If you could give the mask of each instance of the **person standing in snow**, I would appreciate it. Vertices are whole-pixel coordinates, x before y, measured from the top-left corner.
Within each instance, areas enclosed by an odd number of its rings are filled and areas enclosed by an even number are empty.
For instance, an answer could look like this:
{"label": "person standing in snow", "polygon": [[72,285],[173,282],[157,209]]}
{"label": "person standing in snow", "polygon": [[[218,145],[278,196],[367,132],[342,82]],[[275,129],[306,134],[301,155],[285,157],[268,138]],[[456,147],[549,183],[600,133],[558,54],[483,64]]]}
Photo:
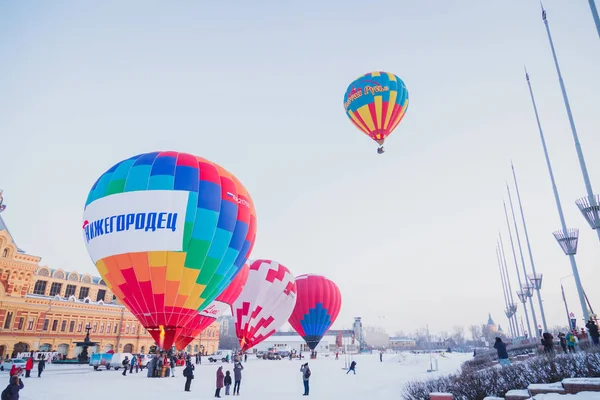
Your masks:
{"label": "person standing in snow", "polygon": [[239,361],[235,363],[234,368],[234,382],[233,395],[238,395],[239,397],[239,391],[241,383],[242,377],[242,372],[241,372],[244,368],[242,364]]}
{"label": "person standing in snow", "polygon": [[29,357],[26,362],[25,371],[26,371],[25,376],[27,378],[31,377],[30,376],[31,371],[33,368],[33,358],[31,357]]}
{"label": "person standing in snow", "polygon": [[348,370],[346,374],[350,373],[348,372],[353,372],[356,376],[356,363],[357,365],[356,361],[352,361]]}
{"label": "person standing in snow", "polygon": [[308,363],[306,363],[301,366],[300,371],[302,374],[303,378],[304,392],[303,396],[308,396],[309,394],[309,381],[311,374],[310,367],[309,369]]}
{"label": "person standing in snow", "polygon": [[45,360],[43,356],[42,356],[40,360],[38,362],[38,378],[40,378],[42,373],[45,368]]}
{"label": "person standing in snow", "polygon": [[541,341],[543,346],[544,346],[544,351],[549,354],[552,354],[554,351],[554,343],[553,339],[554,339],[553,335],[548,332],[543,333],[543,337]]}
{"label": "person standing in snow", "polygon": [[21,379],[17,376],[12,376],[9,384],[1,394],[2,399],[11,400],[19,400],[19,391],[25,387]]}
{"label": "person standing in snow", "polygon": [[566,336],[566,340],[567,348],[569,352],[576,352],[577,338],[575,334],[576,333],[574,330],[573,332],[569,332]]}
{"label": "person standing in snow", "polygon": [[506,347],[506,345],[502,340],[500,337],[496,337],[494,347],[497,351],[499,362],[500,365],[504,367],[505,366],[510,366],[511,364]]}
{"label": "person standing in snow", "polygon": [[247,362],[247,358],[248,356],[246,352],[244,355],[244,362]]}
{"label": "person standing in snow", "polygon": [[129,373],[131,374],[133,373],[133,369],[136,364],[136,362],[137,360],[135,355],[133,355],[131,360],[130,363],[130,369]]}
{"label": "person standing in snow", "polygon": [[600,341],[599,339],[600,335],[599,329],[597,325],[594,320],[590,317],[590,318],[586,325],[587,328],[591,337],[592,341],[594,345],[599,345]]}
{"label": "person standing in snow", "polygon": [[171,357],[170,360],[171,373],[171,377],[175,377],[174,372],[176,364],[175,359],[174,357]]}
{"label": "person standing in snow", "polygon": [[380,351],[380,362],[384,361],[383,360],[383,353],[384,352]]}
{"label": "person standing in snow", "polygon": [[190,392],[190,388],[192,380],[194,379],[194,375],[193,372],[195,368],[193,364],[192,365],[191,360],[188,360],[185,368],[183,371],[183,375],[186,379],[186,381],[184,391],[189,392]]}
{"label": "person standing in snow", "polygon": [[232,379],[230,373],[230,371],[226,371],[224,379],[225,393],[226,396],[230,395],[230,388],[232,383]]}
{"label": "person standing in snow", "polygon": [[124,369],[122,375],[125,376],[126,376],[128,367],[129,365],[129,361],[128,356],[125,356],[124,360],[122,361],[122,365]]}
{"label": "person standing in snow", "polygon": [[223,389],[224,383],[224,374],[222,370],[222,366],[219,366],[219,367],[216,373],[216,385],[215,398],[221,398],[220,393],[222,387]]}

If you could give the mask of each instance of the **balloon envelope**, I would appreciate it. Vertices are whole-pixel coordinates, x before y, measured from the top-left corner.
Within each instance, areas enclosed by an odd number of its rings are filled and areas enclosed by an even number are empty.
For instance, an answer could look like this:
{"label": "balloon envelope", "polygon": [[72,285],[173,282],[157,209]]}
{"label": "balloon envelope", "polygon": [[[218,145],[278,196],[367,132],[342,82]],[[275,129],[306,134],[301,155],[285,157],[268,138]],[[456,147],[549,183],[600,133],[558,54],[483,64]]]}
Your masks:
{"label": "balloon envelope", "polygon": [[371,72],[362,76],[350,84],[344,96],[344,105],[346,113],[350,120],[356,127],[382,146],[385,139],[398,125],[403,118],[408,106],[408,92],[404,83],[399,77],[391,73],[381,72]]}
{"label": "balloon envelope", "polygon": [[215,163],[190,154],[168,151],[141,154],[117,163],[98,179],[89,193],[84,212],[83,234],[87,249],[101,276],[116,296],[137,318],[162,348],[170,348],[177,335],[200,310],[214,300],[245,263],[254,243],[256,230],[256,218],[252,199],[242,184],[230,173]]}
{"label": "balloon envelope", "polygon": [[295,277],[297,292],[297,298],[295,307],[289,319],[291,325],[301,337],[303,337],[310,349],[314,350],[324,335],[335,321],[340,311],[342,302],[341,294],[337,285],[332,281],[323,276],[308,274]]}
{"label": "balloon envelope", "polygon": [[246,351],[270,336],[287,321],[294,307],[296,300],[296,288],[294,277],[286,267],[274,261],[268,260],[256,260],[250,264],[248,279],[246,285],[237,299],[232,306],[232,311],[236,326],[236,333],[240,342],[241,351]]}
{"label": "balloon envelope", "polygon": [[249,269],[247,263],[244,266],[223,292],[207,307],[196,315],[175,341],[176,348],[180,350],[184,349],[188,344],[213,323],[226,311],[230,309],[231,305],[237,298],[245,286],[248,277]]}

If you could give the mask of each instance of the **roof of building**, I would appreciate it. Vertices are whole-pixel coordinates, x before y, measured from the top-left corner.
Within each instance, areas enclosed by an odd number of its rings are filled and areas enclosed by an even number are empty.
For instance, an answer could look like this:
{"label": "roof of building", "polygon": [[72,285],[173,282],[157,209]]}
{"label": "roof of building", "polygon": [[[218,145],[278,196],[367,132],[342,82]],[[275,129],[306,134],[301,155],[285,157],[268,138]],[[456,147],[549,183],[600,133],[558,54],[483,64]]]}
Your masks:
{"label": "roof of building", "polygon": [[495,325],[495,324],[491,316],[491,313],[489,313],[488,316],[489,316],[488,320],[487,325]]}
{"label": "roof of building", "polygon": [[414,339],[399,337],[390,337],[390,341],[397,342],[415,342],[415,340]]}
{"label": "roof of building", "polygon": [[10,232],[6,224],[1,215],[0,216],[0,231],[6,231],[17,248],[17,251],[22,254],[25,254],[25,251],[21,249],[17,246],[16,242]]}

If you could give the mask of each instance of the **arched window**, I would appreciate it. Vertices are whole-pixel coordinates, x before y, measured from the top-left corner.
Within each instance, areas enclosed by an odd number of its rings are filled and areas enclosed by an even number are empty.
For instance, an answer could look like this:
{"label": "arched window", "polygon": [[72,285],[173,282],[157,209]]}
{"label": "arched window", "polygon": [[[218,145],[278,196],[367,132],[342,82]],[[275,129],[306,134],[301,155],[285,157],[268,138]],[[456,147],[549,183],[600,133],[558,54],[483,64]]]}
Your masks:
{"label": "arched window", "polygon": [[86,275],[87,276],[83,276],[81,280],[82,283],[92,283],[91,277]]}
{"label": "arched window", "polygon": [[43,276],[46,277],[50,276],[49,270],[46,268],[41,268],[37,271],[37,275],[39,276]]}
{"label": "arched window", "polygon": [[73,272],[69,274],[68,279],[68,280],[73,281],[79,281],[79,277],[77,273]]}
{"label": "arched window", "polygon": [[4,248],[6,249],[3,249],[3,254],[2,252],[4,258],[8,257],[8,248]]}
{"label": "arched window", "polygon": [[46,288],[47,284],[47,281],[37,280],[34,287],[33,293],[37,295],[45,295]]}
{"label": "arched window", "polygon": [[65,279],[65,273],[63,271],[59,270],[58,270],[53,273],[53,278],[60,279]]}

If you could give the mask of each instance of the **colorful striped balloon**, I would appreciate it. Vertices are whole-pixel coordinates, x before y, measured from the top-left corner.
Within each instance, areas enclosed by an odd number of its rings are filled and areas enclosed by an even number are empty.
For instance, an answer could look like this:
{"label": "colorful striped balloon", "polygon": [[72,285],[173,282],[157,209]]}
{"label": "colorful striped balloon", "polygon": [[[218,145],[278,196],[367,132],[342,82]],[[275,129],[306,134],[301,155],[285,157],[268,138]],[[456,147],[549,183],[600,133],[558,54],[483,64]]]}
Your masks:
{"label": "colorful striped balloon", "polygon": [[175,339],[200,310],[215,299],[244,265],[253,247],[256,234],[256,217],[252,199],[242,184],[230,173],[215,163],[190,154],[169,151],[141,154],[117,163],[98,179],[89,193],[84,212],[83,232],[88,252],[105,282],[117,297],[138,319],[162,348],[170,348]]}
{"label": "colorful striped balloon", "polygon": [[324,335],[335,321],[340,311],[342,303],[341,294],[337,285],[332,281],[323,276],[308,274],[295,277],[297,292],[297,298],[295,307],[289,319],[289,323],[306,342],[310,349],[314,350]]}
{"label": "colorful striped balloon", "polygon": [[177,349],[183,349],[202,332],[218,319],[225,311],[230,310],[233,303],[241,293],[246,283],[250,269],[246,263],[236,276],[222,293],[207,307],[202,311],[198,313],[175,341]]}
{"label": "colorful striped balloon", "polygon": [[403,119],[408,106],[408,92],[404,83],[399,77],[391,73],[383,72],[371,72],[362,76],[350,84],[344,96],[344,105],[347,116],[354,125],[372,139],[382,146],[385,140]]}

